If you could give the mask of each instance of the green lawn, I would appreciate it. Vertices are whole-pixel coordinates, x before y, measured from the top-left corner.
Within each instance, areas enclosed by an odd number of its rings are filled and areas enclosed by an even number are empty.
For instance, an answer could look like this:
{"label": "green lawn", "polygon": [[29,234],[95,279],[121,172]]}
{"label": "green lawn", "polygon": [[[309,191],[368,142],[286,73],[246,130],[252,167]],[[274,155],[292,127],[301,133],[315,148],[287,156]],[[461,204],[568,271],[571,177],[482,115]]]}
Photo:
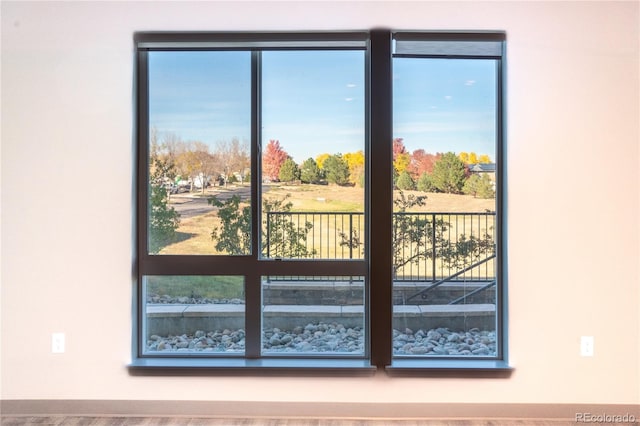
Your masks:
{"label": "green lawn", "polygon": [[240,276],[150,276],[146,278],[146,290],[148,295],[167,295],[173,297],[197,297],[227,299],[235,298],[244,299],[244,278]]}

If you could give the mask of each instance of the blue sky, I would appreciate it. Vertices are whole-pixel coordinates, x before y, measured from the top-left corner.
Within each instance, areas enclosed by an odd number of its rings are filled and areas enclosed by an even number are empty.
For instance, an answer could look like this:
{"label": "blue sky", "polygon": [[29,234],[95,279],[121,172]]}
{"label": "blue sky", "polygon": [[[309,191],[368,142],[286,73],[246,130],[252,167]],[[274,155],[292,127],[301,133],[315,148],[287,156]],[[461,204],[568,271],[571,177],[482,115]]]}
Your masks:
{"label": "blue sky", "polygon": [[402,137],[409,152],[420,147],[430,153],[452,151],[458,153],[462,151],[488,154],[495,160],[495,123],[496,93],[495,62],[490,60],[435,59],[397,58],[393,61],[394,137]]}
{"label": "blue sky", "polygon": [[[268,51],[263,53],[262,68],[262,103],[263,145],[271,139],[278,139],[285,150],[298,162],[323,153],[354,152],[364,148],[365,103],[364,51]],[[461,60],[396,58],[394,62],[394,137],[402,137],[409,152],[421,148],[428,152],[466,151],[487,154],[494,160],[495,128],[495,64],[489,60]],[[150,85],[150,122],[161,132],[173,132],[185,140],[197,140],[209,144],[213,149],[217,141],[236,138],[249,141],[250,134],[250,52],[149,52]]]}

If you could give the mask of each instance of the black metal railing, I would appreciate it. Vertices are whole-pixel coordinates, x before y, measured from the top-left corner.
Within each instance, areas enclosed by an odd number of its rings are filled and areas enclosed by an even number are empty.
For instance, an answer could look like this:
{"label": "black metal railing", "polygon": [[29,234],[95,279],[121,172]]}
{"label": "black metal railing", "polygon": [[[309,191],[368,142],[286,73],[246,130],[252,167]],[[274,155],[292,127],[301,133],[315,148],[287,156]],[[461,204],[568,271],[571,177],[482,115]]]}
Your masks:
{"label": "black metal railing", "polygon": [[[454,281],[489,281],[495,279],[495,242],[495,212],[469,213],[444,213],[440,212],[420,213],[396,212],[393,219],[393,260],[395,281],[436,281],[454,275]],[[363,212],[266,212],[264,251],[265,257],[274,258],[347,259],[360,259],[364,257],[365,220]]]}
{"label": "black metal railing", "polygon": [[266,241],[264,249],[266,257],[273,258],[291,258],[300,257],[324,259],[363,259],[362,243],[360,239],[364,237],[364,214],[360,212],[266,212]]}

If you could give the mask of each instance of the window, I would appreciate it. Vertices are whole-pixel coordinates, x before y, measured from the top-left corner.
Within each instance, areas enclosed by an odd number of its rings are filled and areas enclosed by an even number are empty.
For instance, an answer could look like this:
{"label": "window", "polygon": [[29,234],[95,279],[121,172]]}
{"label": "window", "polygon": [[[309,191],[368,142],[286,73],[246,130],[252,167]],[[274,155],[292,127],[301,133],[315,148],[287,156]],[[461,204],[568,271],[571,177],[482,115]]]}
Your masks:
{"label": "window", "polygon": [[140,33],[136,35],[137,75],[138,219],[136,324],[133,368],[195,368],[228,369],[313,368],[370,372],[377,368],[400,370],[439,368],[497,368],[506,366],[502,205],[503,169],[502,75],[504,34],[495,33],[397,33],[381,31],[326,33]]}

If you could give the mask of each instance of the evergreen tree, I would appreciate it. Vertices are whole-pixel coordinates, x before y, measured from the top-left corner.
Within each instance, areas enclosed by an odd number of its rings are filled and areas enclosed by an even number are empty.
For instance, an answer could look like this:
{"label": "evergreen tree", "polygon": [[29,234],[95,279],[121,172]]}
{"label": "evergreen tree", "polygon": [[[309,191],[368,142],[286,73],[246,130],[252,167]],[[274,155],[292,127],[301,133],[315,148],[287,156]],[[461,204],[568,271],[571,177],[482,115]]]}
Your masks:
{"label": "evergreen tree", "polygon": [[465,183],[462,191],[466,194],[473,195],[474,197],[485,198],[495,198],[495,191],[493,187],[493,183],[487,174],[473,174]]}
{"label": "evergreen tree", "polygon": [[435,189],[432,182],[431,176],[427,173],[426,172],[421,174],[419,179],[418,180],[417,184],[417,188],[419,191],[426,192],[433,192]]}
{"label": "evergreen tree", "polygon": [[323,166],[326,176],[327,182],[339,185],[346,185],[349,181],[349,169],[347,163],[343,159],[341,154],[335,154],[326,159]]}
{"label": "evergreen tree", "polygon": [[320,170],[316,162],[313,158],[307,158],[302,165],[300,172],[300,178],[302,182],[309,183],[318,183],[321,179],[321,175]]}
{"label": "evergreen tree", "polygon": [[290,182],[295,181],[300,179],[300,172],[297,165],[293,159],[287,158],[283,163],[279,171],[279,175],[278,176],[280,181],[285,182]]}
{"label": "evergreen tree", "polygon": [[445,154],[435,163],[433,172],[431,176],[433,185],[438,191],[457,194],[461,193],[466,177],[466,173],[465,164],[454,153],[450,152]]}
{"label": "evergreen tree", "polygon": [[397,188],[401,190],[411,190],[415,189],[415,183],[409,172],[405,171],[401,172],[397,180]]}

